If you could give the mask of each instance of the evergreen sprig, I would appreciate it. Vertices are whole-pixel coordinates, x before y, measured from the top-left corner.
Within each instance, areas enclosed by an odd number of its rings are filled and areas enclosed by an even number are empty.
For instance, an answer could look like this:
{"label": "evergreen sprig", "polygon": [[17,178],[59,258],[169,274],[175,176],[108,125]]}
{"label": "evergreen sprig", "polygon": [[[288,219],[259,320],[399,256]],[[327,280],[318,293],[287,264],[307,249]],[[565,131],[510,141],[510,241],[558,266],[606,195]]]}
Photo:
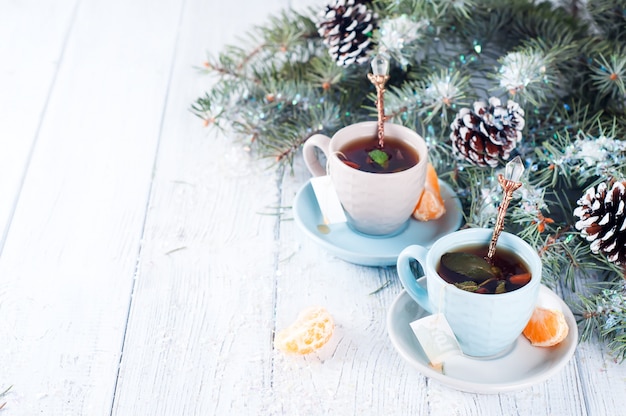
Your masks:
{"label": "evergreen sprig", "polygon": [[626,283],[623,281],[609,281],[598,284],[596,293],[587,297],[583,296],[579,296],[580,302],[578,305],[577,310],[582,318],[583,330],[583,334],[588,338],[594,333],[609,344],[608,345],[617,361],[623,361],[626,357]]}
{"label": "evergreen sprig", "polygon": [[[624,270],[600,254],[594,254],[575,226],[574,207],[587,188],[612,179],[626,180],[626,30],[626,0],[561,0],[555,3],[526,0],[400,0],[394,1],[370,0],[367,5],[377,13],[375,30],[371,34],[372,52],[386,55],[393,61],[385,99],[385,109],[390,121],[408,126],[424,136],[429,147],[429,158],[441,178],[452,184],[462,203],[466,226],[491,226],[502,194],[495,178],[505,161],[497,169],[478,167],[454,157],[450,137],[450,123],[463,107],[471,107],[474,101],[485,101],[491,96],[516,101],[526,111],[523,138],[511,156],[521,155],[527,168],[523,183],[507,213],[507,231],[520,235],[538,250],[543,261],[545,282],[576,292],[580,299],[567,299],[579,315],[584,340],[597,336],[606,342],[618,360],[626,359],[626,326]],[[218,126],[246,140],[248,145],[262,157],[272,157],[277,163],[291,165],[305,140],[315,133],[333,134],[341,126],[375,118],[375,90],[365,75],[370,71],[367,65],[336,66],[316,28],[320,10],[308,10],[302,13],[288,10],[250,31],[239,46],[227,46],[218,56],[209,56],[201,71],[214,77],[213,87],[196,100],[190,109],[208,125]]]}
{"label": "evergreen sprig", "polygon": [[[0,399],[1,399],[8,394],[12,387],[12,386],[7,387],[4,391],[0,392]],[[7,403],[8,402],[0,402],[0,410],[4,409]]]}

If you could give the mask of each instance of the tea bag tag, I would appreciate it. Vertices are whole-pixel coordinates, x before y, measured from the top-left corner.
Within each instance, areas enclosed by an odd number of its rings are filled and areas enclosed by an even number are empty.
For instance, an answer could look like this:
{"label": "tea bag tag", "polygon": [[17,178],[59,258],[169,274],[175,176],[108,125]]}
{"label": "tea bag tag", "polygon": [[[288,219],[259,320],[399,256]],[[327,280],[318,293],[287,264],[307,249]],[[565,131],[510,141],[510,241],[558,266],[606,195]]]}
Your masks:
{"label": "tea bag tag", "polygon": [[412,330],[420,343],[430,362],[431,367],[438,371],[443,372],[443,363],[446,358],[453,355],[461,355],[462,353],[460,346],[449,324],[442,313],[437,313],[417,320],[410,323]]}
{"label": "tea bag tag", "polygon": [[331,224],[345,222],[347,221],[343,208],[340,202],[333,184],[329,175],[313,177],[310,181],[323,217],[325,224]]}

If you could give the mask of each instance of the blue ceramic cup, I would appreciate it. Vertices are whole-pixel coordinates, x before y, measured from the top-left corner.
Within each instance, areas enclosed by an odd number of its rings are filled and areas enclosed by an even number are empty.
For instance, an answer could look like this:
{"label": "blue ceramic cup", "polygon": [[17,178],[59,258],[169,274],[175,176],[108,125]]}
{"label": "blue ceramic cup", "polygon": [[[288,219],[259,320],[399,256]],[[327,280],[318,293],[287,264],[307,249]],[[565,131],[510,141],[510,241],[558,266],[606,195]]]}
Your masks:
{"label": "blue ceramic cup", "polygon": [[[431,313],[443,313],[458,341],[464,354],[477,357],[486,357],[499,355],[510,350],[528,322],[536,304],[539,291],[542,272],[542,264],[537,252],[528,244],[517,236],[504,232],[500,235],[496,249],[503,247],[516,254],[527,266],[531,274],[531,282],[516,290],[500,294],[482,294],[465,291],[445,281],[436,271],[443,253],[462,250],[464,247],[489,244],[492,234],[492,229],[475,228],[458,231],[438,239],[430,249],[415,245],[405,248],[400,254],[397,261],[397,270],[402,283],[407,292],[422,308]],[[412,259],[418,260],[426,277],[426,288],[418,284],[409,264]]]}

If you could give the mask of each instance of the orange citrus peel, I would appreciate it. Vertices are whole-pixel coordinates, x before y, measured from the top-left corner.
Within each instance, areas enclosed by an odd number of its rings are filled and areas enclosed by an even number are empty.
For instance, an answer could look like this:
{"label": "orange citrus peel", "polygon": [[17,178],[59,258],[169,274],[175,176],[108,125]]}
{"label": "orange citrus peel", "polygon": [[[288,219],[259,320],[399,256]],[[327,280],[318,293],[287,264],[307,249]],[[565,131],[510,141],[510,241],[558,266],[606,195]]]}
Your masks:
{"label": "orange citrus peel", "polygon": [[540,307],[536,307],[528,323],[523,331],[524,336],[530,341],[533,346],[544,347],[549,347],[557,345],[568,336],[569,328],[562,311],[555,309],[548,309]]}
{"label": "orange citrus peel", "polygon": [[437,174],[431,163],[428,163],[424,190],[413,212],[413,217],[420,221],[427,221],[437,219],[444,215],[446,211],[443,199],[442,200]]}
{"label": "orange citrus peel", "polygon": [[301,311],[295,322],[286,328],[276,333],[274,343],[275,347],[282,352],[301,355],[308,354],[319,349],[327,343],[333,334],[335,326],[333,319],[329,312],[325,308],[318,306],[314,306]]}

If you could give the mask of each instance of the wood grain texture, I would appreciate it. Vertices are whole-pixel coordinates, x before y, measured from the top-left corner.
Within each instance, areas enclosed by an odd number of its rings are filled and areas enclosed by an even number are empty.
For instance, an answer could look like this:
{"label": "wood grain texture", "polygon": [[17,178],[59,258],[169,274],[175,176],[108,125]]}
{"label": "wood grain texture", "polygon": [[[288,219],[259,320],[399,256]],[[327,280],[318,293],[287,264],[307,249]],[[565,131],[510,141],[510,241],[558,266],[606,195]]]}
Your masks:
{"label": "wood grain texture", "polygon": [[[46,7],[32,9],[33,22],[40,23],[51,17],[67,25],[59,32],[67,33],[54,78],[45,104],[35,103],[35,110],[45,108],[26,175],[0,261],[0,333],[4,335],[0,357],[2,379],[13,385],[5,412],[24,415],[43,414],[57,415],[108,414],[111,405],[148,198],[176,29],[178,2],[161,2],[159,13],[150,13],[151,2],[106,0],[82,2],[73,13],[71,5],[56,18]],[[34,38],[46,37],[44,30]]]}
{"label": "wood grain texture", "polygon": [[[0,253],[0,389],[13,385],[0,416],[63,415],[314,415],[449,415],[616,416],[626,414],[626,365],[615,364],[600,343],[581,343],[573,360],[548,381],[514,393],[487,395],[462,393],[423,376],[402,359],[389,340],[385,322],[389,306],[402,289],[394,267],[363,267],[339,260],[305,236],[294,221],[291,206],[297,191],[311,177],[298,157],[291,171],[277,170],[247,151],[238,139],[206,128],[189,110],[190,104],[215,81],[197,73],[207,52],[216,53],[271,14],[287,7],[321,6],[322,0],[229,1],[167,0],[156,3],[143,0],[60,0],[49,4],[33,1],[0,1],[0,57],[0,90],[0,227],[5,230]],[[333,314],[337,325],[335,335],[323,349],[306,357],[287,356],[272,347],[274,333],[290,324],[304,307],[321,304]]]}
{"label": "wood grain texture", "polygon": [[[207,77],[200,75],[194,66],[200,66],[205,58],[204,51],[216,54],[225,42],[234,42],[240,28],[259,21],[259,9],[235,2],[215,4],[210,2],[186,1],[183,7],[159,152],[132,307],[129,320],[113,414],[173,415],[178,414],[257,414],[270,398],[270,359],[274,308],[277,217],[260,215],[279,204],[277,174],[245,152],[244,147],[223,136],[208,137],[201,121],[188,112],[193,100],[207,87]],[[263,3],[263,13],[286,7],[285,2],[274,1]]]}
{"label": "wood grain texture", "polygon": [[2,2],[0,9],[0,180],[0,249],[4,242],[26,171],[58,72],[58,66],[64,52],[66,42],[73,23],[76,6],[76,0],[59,1],[49,4],[41,4],[35,1]]}

